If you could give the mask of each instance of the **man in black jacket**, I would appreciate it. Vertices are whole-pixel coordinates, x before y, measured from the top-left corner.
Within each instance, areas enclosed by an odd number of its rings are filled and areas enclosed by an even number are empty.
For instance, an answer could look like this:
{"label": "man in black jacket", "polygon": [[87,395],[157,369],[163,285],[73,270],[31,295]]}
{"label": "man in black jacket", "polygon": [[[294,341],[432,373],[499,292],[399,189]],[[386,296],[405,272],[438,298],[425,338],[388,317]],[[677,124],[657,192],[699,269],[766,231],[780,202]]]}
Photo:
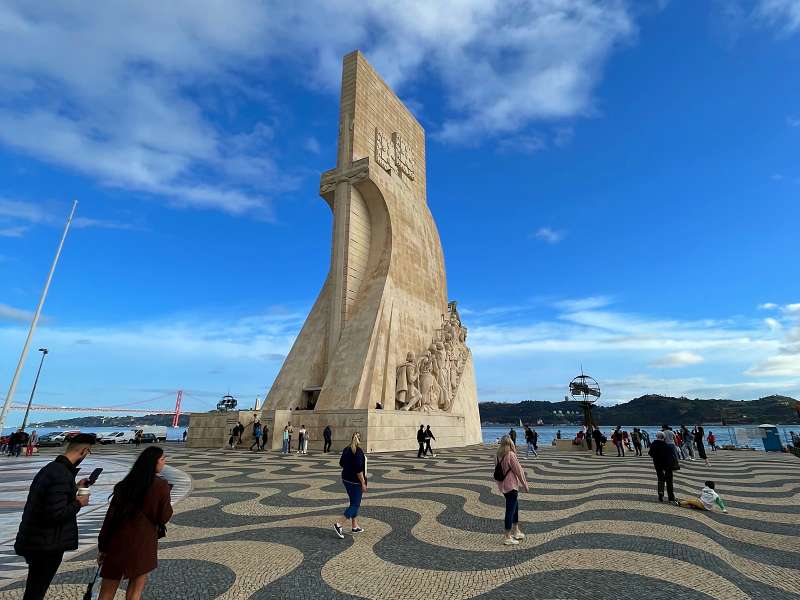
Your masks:
{"label": "man in black jacket", "polygon": [[675,502],[675,497],[673,487],[673,472],[677,459],[672,448],[665,440],[665,434],[659,431],[656,435],[656,440],[652,442],[648,453],[652,458],[658,481],[658,498],[661,503],[664,499],[664,491],[665,483],[669,502]]}
{"label": "man in black jacket", "polygon": [[424,433],[425,446],[424,455],[427,455],[429,451],[432,457],[436,456],[433,451],[431,445],[431,440],[435,441],[435,437],[430,429],[430,425],[428,425]]}
{"label": "man in black jacket", "polygon": [[592,433],[592,436],[594,440],[596,449],[595,451],[596,455],[603,456],[603,435],[598,426],[594,426],[594,429]]}
{"label": "man in black jacket", "polygon": [[421,424],[419,429],[417,433],[417,439],[419,447],[418,454],[418,458],[423,457],[425,450],[425,437],[424,426]]}
{"label": "man in black jacket", "polygon": [[331,426],[327,424],[323,432],[324,444],[323,452],[326,453],[330,452],[332,441],[332,431]]}
{"label": "man in black jacket", "polygon": [[88,504],[89,495],[76,496],[79,487],[88,487],[89,479],[83,479],[76,485],[75,478],[79,465],[91,452],[91,447],[97,438],[91,434],[79,434],[70,440],[65,452],[38,472],[31,485],[14,547],[17,554],[24,557],[29,566],[29,571],[23,600],[43,600],[63,558],[64,552],[78,549],[77,512]]}

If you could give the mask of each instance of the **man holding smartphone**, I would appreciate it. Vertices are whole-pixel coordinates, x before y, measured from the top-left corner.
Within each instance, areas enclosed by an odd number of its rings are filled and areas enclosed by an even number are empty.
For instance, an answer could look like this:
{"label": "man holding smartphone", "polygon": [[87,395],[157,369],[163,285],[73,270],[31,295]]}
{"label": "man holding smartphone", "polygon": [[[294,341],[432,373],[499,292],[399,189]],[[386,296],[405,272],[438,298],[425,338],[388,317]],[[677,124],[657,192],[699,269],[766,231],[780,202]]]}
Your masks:
{"label": "man holding smartphone", "polygon": [[29,491],[15,545],[15,552],[26,559],[29,569],[23,600],[43,600],[52,581],[62,561],[64,552],[78,549],[77,513],[90,502],[88,490],[82,491],[94,482],[86,479],[75,482],[79,464],[91,453],[91,447],[96,441],[94,434],[79,434],[70,439],[65,452],[40,470],[34,478]]}

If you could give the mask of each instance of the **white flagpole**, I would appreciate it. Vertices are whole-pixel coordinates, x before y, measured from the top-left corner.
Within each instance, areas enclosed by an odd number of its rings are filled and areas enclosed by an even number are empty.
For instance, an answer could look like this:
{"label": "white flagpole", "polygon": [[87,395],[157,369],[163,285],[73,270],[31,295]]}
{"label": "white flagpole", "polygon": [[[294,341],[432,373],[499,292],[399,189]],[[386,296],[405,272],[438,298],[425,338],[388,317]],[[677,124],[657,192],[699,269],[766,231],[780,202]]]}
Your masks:
{"label": "white flagpole", "polygon": [[75,213],[78,202],[75,200],[73,205],[57,250],[37,308],[31,323],[28,335],[26,340],[14,375],[4,404],[0,413],[0,431],[1,433],[5,425],[6,416],[10,409],[19,378],[21,374],[31,342],[37,326],[38,322],[52,279],[57,264],[68,232]]}

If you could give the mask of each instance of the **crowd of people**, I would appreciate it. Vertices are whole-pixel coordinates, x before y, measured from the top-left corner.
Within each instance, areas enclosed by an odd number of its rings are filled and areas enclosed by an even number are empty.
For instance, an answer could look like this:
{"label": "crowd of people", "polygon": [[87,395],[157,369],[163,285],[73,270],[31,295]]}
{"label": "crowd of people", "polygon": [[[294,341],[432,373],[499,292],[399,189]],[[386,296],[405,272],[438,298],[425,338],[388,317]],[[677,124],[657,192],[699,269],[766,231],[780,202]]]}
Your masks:
{"label": "crowd of people", "polygon": [[37,445],[38,441],[38,434],[35,429],[29,434],[21,428],[8,435],[0,437],[0,455],[4,454],[8,456],[19,457],[24,450],[26,456],[32,456]]}
{"label": "crowd of people", "polygon": [[[170,497],[171,485],[159,475],[167,462],[163,449],[157,446],[149,446],[139,454],[128,474],[114,486],[109,505],[98,538],[97,562],[99,575],[102,579],[99,592],[99,600],[113,600],[122,579],[128,580],[126,596],[127,600],[140,600],[149,574],[157,565],[158,539],[166,534],[166,524],[172,516]],[[23,600],[43,600],[66,552],[78,549],[78,513],[90,503],[91,487],[99,475],[97,471],[89,478],[83,478],[76,482],[79,466],[92,452],[96,439],[93,434],[78,434],[70,439],[63,452],[39,471],[31,483],[14,547],[17,554],[25,558],[28,572]]]}

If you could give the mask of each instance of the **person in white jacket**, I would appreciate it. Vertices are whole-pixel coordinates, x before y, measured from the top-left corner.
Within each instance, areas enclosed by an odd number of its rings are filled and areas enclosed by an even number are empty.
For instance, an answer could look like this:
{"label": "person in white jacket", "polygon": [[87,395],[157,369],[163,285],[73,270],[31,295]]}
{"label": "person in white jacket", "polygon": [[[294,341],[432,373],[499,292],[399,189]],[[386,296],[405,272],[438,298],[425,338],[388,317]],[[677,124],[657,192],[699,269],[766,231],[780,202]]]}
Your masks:
{"label": "person in white jacket", "polygon": [[716,505],[723,513],[727,513],[726,505],[715,489],[715,483],[712,481],[706,481],[704,486],[701,491],[699,498],[685,499],[676,502],[677,506],[712,511]]}

